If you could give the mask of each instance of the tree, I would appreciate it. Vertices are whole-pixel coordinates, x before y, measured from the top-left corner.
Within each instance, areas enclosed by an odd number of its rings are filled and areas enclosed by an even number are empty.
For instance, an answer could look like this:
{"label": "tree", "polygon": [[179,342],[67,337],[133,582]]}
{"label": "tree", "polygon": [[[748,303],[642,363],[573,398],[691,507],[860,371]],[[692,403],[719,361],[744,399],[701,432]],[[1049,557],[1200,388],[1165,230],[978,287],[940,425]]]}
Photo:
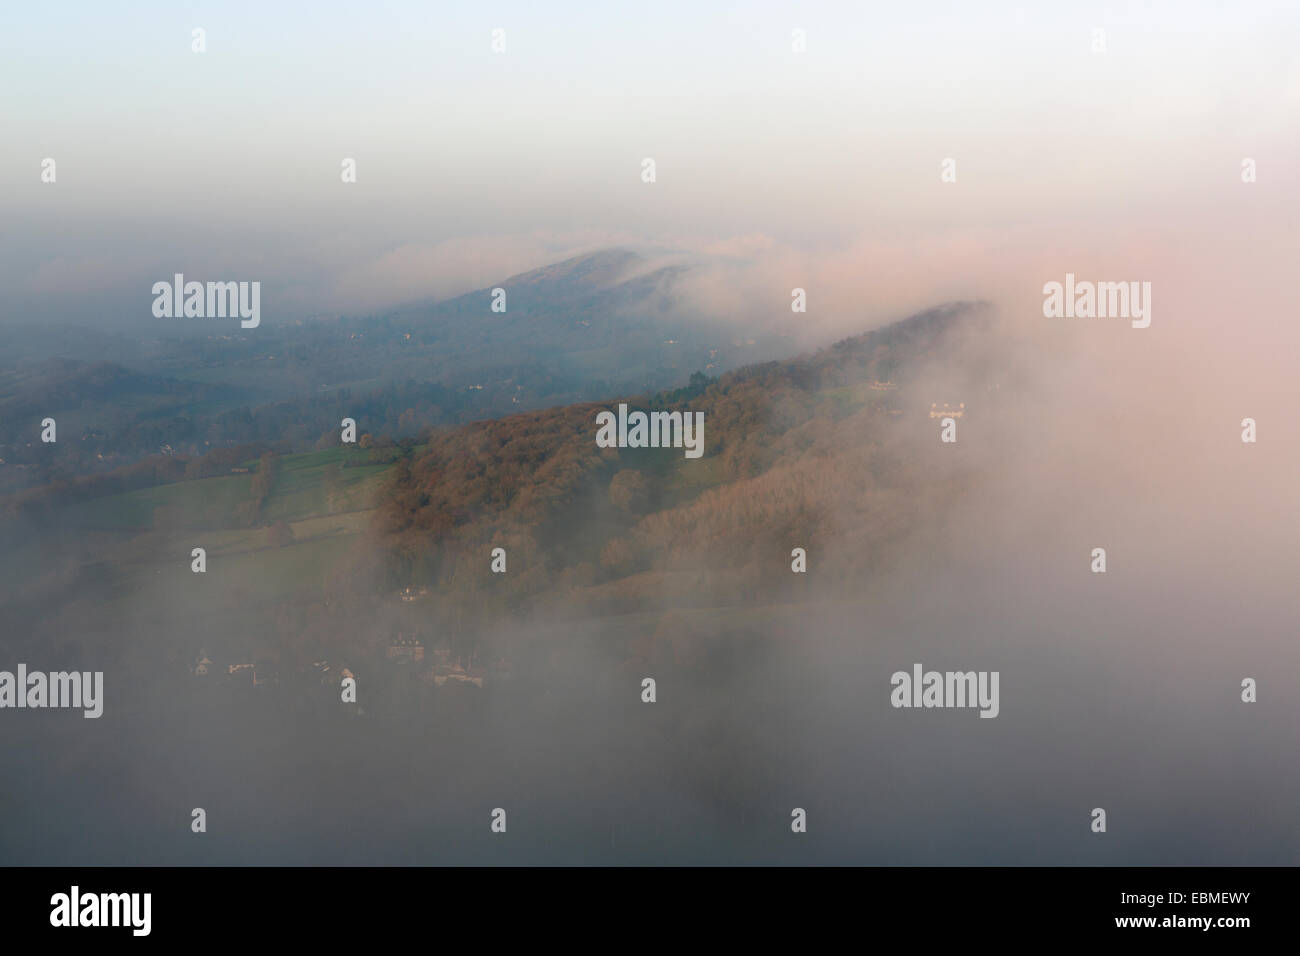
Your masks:
{"label": "tree", "polygon": [[252,478],[250,487],[253,498],[259,502],[263,501],[268,494],[274,481],[277,462],[276,457],[268,451],[260,456],[256,470]]}
{"label": "tree", "polygon": [[633,516],[643,515],[648,509],[650,493],[649,483],[641,472],[633,469],[625,469],[616,473],[610,481],[609,490],[610,503]]}

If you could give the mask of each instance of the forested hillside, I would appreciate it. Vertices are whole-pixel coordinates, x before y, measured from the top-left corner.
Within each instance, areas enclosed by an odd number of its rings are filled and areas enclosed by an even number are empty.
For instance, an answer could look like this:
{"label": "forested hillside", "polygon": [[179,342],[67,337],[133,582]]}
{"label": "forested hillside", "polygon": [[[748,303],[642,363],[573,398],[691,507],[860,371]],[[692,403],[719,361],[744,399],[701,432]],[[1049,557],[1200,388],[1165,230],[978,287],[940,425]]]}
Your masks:
{"label": "forested hillside", "polygon": [[[792,548],[803,547],[822,568],[851,580],[888,554],[889,542],[915,527],[923,498],[948,479],[926,472],[928,455],[898,455],[899,442],[937,445],[937,423],[927,421],[927,403],[908,384],[956,330],[980,322],[980,309],[962,305],[937,309],[798,359],[751,366],[709,380],[698,374],[689,387],[667,393],[562,407],[474,424],[432,436],[421,454],[399,464],[393,492],[378,512],[391,582],[440,589],[452,600],[549,604],[603,611],[634,609],[670,597],[678,603],[751,599],[761,590],[775,596],[798,584],[790,569]],[[679,449],[597,448],[595,414],[621,401],[640,409],[704,412],[704,457],[687,460]],[[490,573],[488,552],[500,546],[507,554],[507,573]]]}

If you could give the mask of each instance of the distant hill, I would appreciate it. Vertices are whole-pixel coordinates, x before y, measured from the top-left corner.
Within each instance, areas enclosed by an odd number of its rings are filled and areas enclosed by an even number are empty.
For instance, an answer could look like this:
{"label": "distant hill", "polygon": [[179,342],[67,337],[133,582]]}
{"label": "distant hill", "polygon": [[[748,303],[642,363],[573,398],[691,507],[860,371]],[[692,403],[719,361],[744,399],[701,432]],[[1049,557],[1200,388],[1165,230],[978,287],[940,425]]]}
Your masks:
{"label": "distant hill", "polygon": [[[431,426],[462,423],[615,394],[679,387],[696,371],[710,374],[791,351],[781,336],[754,336],[691,313],[677,292],[688,266],[659,266],[628,250],[612,249],[581,256],[512,277],[469,294],[362,317],[280,322],[268,316],[256,330],[212,326],[209,320],[167,319],[162,323],[195,322],[194,335],[133,342],[120,336],[64,329],[66,353],[50,359],[59,339],[6,331],[15,347],[0,363],[0,459],[0,494],[48,481],[104,472],[159,453],[195,455],[258,441],[284,452],[326,447],[336,439],[341,418],[353,418],[364,432],[410,437]],[[91,443],[29,449],[43,416],[66,413],[69,426]],[[505,289],[505,312],[492,311],[493,288]],[[112,362],[93,360],[97,348]]]}
{"label": "distant hill", "polygon": [[[19,480],[22,475],[48,480],[107,470],[171,448],[192,447],[202,437],[196,430],[196,420],[204,410],[238,402],[243,394],[227,385],[197,383],[132,369],[114,362],[59,358],[0,369],[0,462],[0,490],[32,483]],[[56,421],[56,444],[41,443],[41,422],[48,417]]]}
{"label": "distant hill", "polygon": [[[369,338],[371,350],[392,346],[395,377],[409,372],[413,354],[441,368],[440,381],[465,387],[483,385],[488,394],[477,397],[493,414],[506,414],[520,407],[543,407],[577,388],[579,398],[637,389],[659,389],[683,384],[692,371],[727,368],[790,353],[789,340],[777,336],[751,346],[737,328],[690,313],[678,292],[678,283],[691,269],[684,265],[658,266],[632,251],[613,249],[580,256],[502,280],[492,286],[437,303],[410,307],[380,316],[341,321],[347,335]],[[493,311],[494,288],[505,292],[505,311]],[[501,384],[514,385],[513,390],[495,391]]]}

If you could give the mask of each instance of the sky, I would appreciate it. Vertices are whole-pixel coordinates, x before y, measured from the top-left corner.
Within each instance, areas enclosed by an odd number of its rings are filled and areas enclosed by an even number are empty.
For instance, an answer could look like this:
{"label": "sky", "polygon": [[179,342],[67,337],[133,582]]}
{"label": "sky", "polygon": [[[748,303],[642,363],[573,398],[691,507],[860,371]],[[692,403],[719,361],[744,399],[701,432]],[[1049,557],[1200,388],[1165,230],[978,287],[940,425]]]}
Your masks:
{"label": "sky", "polygon": [[[1300,110],[1300,6],[1282,3],[987,4],[723,3],[598,4],[262,3],[9,4],[0,14],[0,210],[0,322],[63,321],[111,327],[150,322],[150,285],[179,271],[193,278],[260,280],[268,318],[367,312],[414,299],[457,294],[572,254],[613,245],[695,253],[785,289],[805,284],[827,322],[827,310],[896,312],[944,298],[997,297],[1007,287],[1038,289],[1071,253],[1096,257],[1205,241],[1178,254],[1234,267],[1210,242],[1234,232],[1270,251],[1290,239]],[[1257,182],[1241,183],[1243,158],[1257,161]],[[343,159],[356,160],[357,182],[341,182]],[[956,183],[940,181],[943,159],[955,159]],[[56,182],[41,182],[43,159],[56,160]],[[656,160],[656,182],[640,179],[645,157]],[[206,53],[192,52],[194,28],[205,30]],[[793,30],[805,30],[806,53],[792,52]],[[495,29],[504,30],[505,52],[492,51]],[[1105,53],[1094,52],[1095,30],[1104,30]],[[731,306],[754,309],[738,289]]]}

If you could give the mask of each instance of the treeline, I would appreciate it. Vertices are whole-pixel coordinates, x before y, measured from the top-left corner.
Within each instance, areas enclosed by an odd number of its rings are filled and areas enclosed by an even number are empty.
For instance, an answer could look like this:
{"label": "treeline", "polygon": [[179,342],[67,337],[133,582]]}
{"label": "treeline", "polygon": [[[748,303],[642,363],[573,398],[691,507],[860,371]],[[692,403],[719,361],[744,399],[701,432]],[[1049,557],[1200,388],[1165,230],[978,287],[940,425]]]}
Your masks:
{"label": "treeline", "polygon": [[225,474],[244,463],[272,453],[273,449],[263,443],[258,442],[231,448],[216,449],[203,456],[193,458],[181,455],[154,455],[137,462],[115,468],[105,473],[60,478],[52,477],[37,487],[12,494],[1,500],[0,513],[31,514],[73,503],[165,484]]}

